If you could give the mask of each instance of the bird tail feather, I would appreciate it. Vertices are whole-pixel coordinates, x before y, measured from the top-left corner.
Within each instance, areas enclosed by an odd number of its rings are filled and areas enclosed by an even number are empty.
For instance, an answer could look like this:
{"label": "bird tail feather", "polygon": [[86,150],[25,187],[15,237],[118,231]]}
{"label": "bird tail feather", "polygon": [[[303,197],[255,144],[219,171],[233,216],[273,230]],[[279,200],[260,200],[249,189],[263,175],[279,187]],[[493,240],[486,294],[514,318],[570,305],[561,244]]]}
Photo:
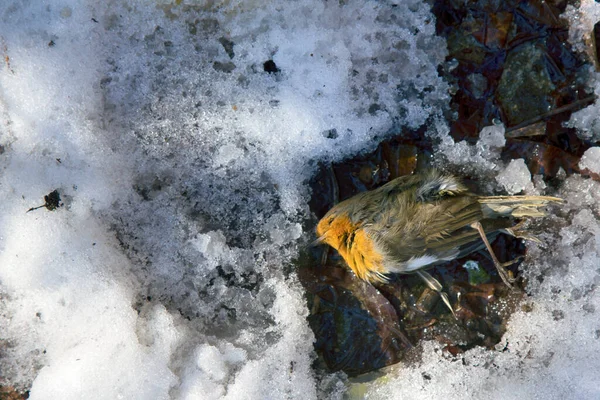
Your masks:
{"label": "bird tail feather", "polygon": [[561,198],[546,196],[490,196],[486,197],[480,197],[478,200],[481,205],[485,218],[490,218],[507,217],[511,216],[516,218],[533,217],[542,217],[548,214],[544,208],[550,204],[559,204],[565,202]]}

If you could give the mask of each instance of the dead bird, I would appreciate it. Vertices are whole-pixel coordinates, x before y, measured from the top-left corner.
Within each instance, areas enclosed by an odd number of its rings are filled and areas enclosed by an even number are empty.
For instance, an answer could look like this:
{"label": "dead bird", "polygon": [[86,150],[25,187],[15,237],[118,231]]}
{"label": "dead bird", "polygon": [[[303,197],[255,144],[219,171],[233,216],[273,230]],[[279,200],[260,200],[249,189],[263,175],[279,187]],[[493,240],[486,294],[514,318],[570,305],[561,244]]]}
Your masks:
{"label": "dead bird", "polygon": [[561,198],[546,196],[479,196],[469,191],[457,177],[434,170],[421,174],[399,177],[374,190],[361,193],[334,206],[318,223],[316,232],[318,237],[317,242],[327,244],[337,250],[349,267],[359,278],[371,282],[386,282],[392,274],[418,274],[430,288],[438,292],[448,308],[454,312],[447,295],[443,291],[440,282],[424,270],[429,267],[465,256],[485,246],[489,252],[501,278],[507,286],[512,288],[515,279],[506,268],[520,259],[513,260],[503,263],[498,260],[491,247],[488,236],[493,239],[501,232],[520,238],[539,241],[523,229],[522,222],[515,224],[515,219],[538,218],[546,215],[544,207],[550,204],[563,202]]}

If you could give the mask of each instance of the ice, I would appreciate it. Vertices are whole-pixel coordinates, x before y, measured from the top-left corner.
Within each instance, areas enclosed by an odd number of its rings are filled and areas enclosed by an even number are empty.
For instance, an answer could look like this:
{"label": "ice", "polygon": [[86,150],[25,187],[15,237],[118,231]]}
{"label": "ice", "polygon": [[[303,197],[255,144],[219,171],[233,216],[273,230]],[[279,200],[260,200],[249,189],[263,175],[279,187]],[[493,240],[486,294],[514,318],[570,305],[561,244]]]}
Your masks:
{"label": "ice", "polygon": [[589,179],[585,179],[578,176],[573,176],[566,180],[563,186],[565,192],[569,193],[569,201],[574,207],[585,208],[589,208],[596,213],[600,212],[600,187],[597,182]]}
{"label": "ice", "polygon": [[470,144],[465,141],[456,143],[448,133],[448,127],[445,125],[438,125],[430,133],[435,139],[439,141],[436,151],[439,157],[434,160],[434,165],[442,169],[449,170],[459,175],[468,175],[479,178],[480,182],[488,182],[488,185],[481,185],[483,190],[490,191],[496,189],[491,183],[496,175],[503,169],[505,164],[500,158],[500,154],[505,142],[505,126],[501,123],[483,128],[476,144]]}
{"label": "ice", "polygon": [[592,147],[587,150],[583,155],[578,166],[582,169],[589,169],[591,172],[599,174],[600,172],[600,147]]}
{"label": "ice", "polygon": [[531,181],[531,174],[523,159],[514,159],[516,160],[511,160],[507,167],[497,175],[496,179],[498,183],[502,185],[509,195],[513,195],[533,188]]}
{"label": "ice", "polygon": [[481,155],[485,157],[488,156],[497,157],[497,152],[503,148],[506,142],[505,137],[505,130],[503,125],[494,125],[483,128],[481,132],[479,137],[478,146],[480,150]]}
{"label": "ice", "polygon": [[218,399],[225,394],[225,388],[222,382],[228,374],[228,367],[221,352],[213,345],[203,344],[194,351],[194,356],[196,363],[192,371],[186,371],[184,377],[181,387],[181,398],[186,399],[192,399],[201,397]]}
{"label": "ice", "polygon": [[562,14],[562,18],[566,19],[569,23],[569,40],[576,50],[580,52],[585,52],[593,40],[593,32],[594,26],[600,19],[600,6],[595,0],[581,0],[579,6],[569,5],[566,8],[565,12]]}
{"label": "ice", "polygon": [[231,375],[231,370],[237,368],[242,362],[247,361],[245,351],[229,344],[223,348],[219,348],[213,345],[207,344],[201,344],[194,349],[191,356],[193,362],[187,364],[182,374],[182,381],[177,390],[177,398],[186,399],[217,399],[222,397],[226,391],[226,378]]}
{"label": "ice", "polygon": [[[435,21],[426,2],[414,1],[392,2],[327,2],[307,0],[295,2],[82,1],[60,0],[42,3],[5,0],[0,6],[0,167],[0,297],[0,384],[30,390],[30,399],[183,399],[330,398],[362,393],[374,398],[558,397],[597,398],[598,342],[598,249],[600,189],[597,182],[576,175],[565,178],[560,191],[568,203],[549,217],[543,248],[533,245],[523,271],[529,278],[530,311],[513,315],[502,350],[471,349],[460,362],[445,358],[433,343],[425,343],[422,363],[396,365],[384,379],[361,383],[359,389],[343,375],[313,371],[313,335],[306,322],[307,306],[292,264],[300,249],[314,240],[313,232],[305,231],[310,193],[306,183],[320,162],[331,162],[371,150],[385,137],[426,124],[437,138],[436,161],[455,171],[481,176],[485,191],[502,191],[494,177],[508,167],[499,157],[504,141],[504,126],[484,128],[477,144],[453,143],[443,116],[449,102],[448,85],[438,77],[437,67],[446,57],[445,43],[435,35]],[[25,213],[56,188],[65,205],[52,212],[44,208]],[[592,128],[594,109],[579,121]]]}
{"label": "ice", "polygon": [[298,223],[289,223],[283,214],[276,214],[271,216],[265,225],[268,232],[273,243],[280,245],[299,239],[303,231],[301,225]]}
{"label": "ice", "polygon": [[[569,4],[562,16],[569,21],[569,41],[575,49],[582,53],[587,53],[589,59],[594,60],[597,56],[593,50],[595,49],[594,26],[600,19],[600,4],[593,0],[582,0],[578,7]],[[590,66],[588,82],[591,89],[596,97],[595,103],[573,114],[568,122],[568,126],[577,128],[577,132],[578,136],[585,140],[597,141],[600,140],[600,105],[597,99],[600,94],[600,75]]]}
{"label": "ice", "polygon": [[598,117],[600,110],[600,104],[597,99],[600,94],[600,74],[590,71],[589,85],[592,86],[593,91],[596,98],[595,102],[589,106],[572,114],[570,119],[565,125],[569,127],[573,127],[577,129],[577,135],[584,140],[592,141],[596,141],[600,140],[600,120]]}
{"label": "ice", "polygon": [[214,159],[214,165],[217,169],[222,166],[225,166],[235,160],[240,158],[244,156],[244,151],[235,145],[233,144],[225,144],[219,149],[217,154]]}
{"label": "ice", "polygon": [[[497,170],[501,164],[499,160],[500,152],[505,142],[504,134],[505,130],[503,124],[486,127],[481,131],[477,144],[471,145],[464,141],[456,143],[447,133],[447,127],[443,126],[437,129],[437,134],[441,142],[437,147],[443,157],[452,164],[460,165],[462,171],[476,173],[485,170]],[[465,165],[464,161],[468,157],[471,161],[470,165]]]}
{"label": "ice", "polygon": [[539,192],[543,192],[547,187],[546,183],[544,182],[543,177],[541,174],[536,174],[538,175],[534,175],[532,181],[536,190]]}
{"label": "ice", "polygon": [[[468,175],[479,178],[481,191],[501,191],[510,194],[515,194],[523,192],[535,194],[546,185],[537,178],[538,188],[533,186],[531,174],[523,159],[512,160],[507,163],[500,159],[500,154],[505,144],[505,128],[501,123],[483,128],[476,144],[471,145],[464,141],[456,143],[447,133],[444,129],[437,129],[431,134],[440,140],[436,150],[441,156],[434,161],[438,167],[451,170],[461,175]],[[493,185],[494,181],[499,185]]]}
{"label": "ice", "polygon": [[206,266],[210,268],[215,268],[224,260],[230,260],[236,256],[228,246],[227,247],[225,235],[220,231],[215,231],[211,232],[208,232],[204,234],[198,234],[195,238],[190,240],[190,242],[195,249],[201,253],[206,259]]}
{"label": "ice", "polygon": [[468,270],[477,270],[480,268],[477,262],[472,260],[470,260],[464,263],[463,268],[467,269]]}
{"label": "ice", "polygon": [[[313,337],[305,319],[307,311],[303,293],[289,266],[299,247],[313,233],[304,231],[309,191],[306,183],[320,162],[329,162],[375,147],[379,140],[404,127],[416,128],[441,115],[448,103],[448,88],[436,71],[446,54],[445,43],[434,35],[435,25],[428,5],[417,1],[344,4],[317,1],[248,3],[122,2],[99,3],[58,0],[49,4],[5,2],[0,6],[1,92],[2,199],[0,258],[2,344],[10,343],[2,357],[3,383],[31,390],[31,399],[128,398],[316,398],[317,384],[311,366]],[[51,212],[43,208],[26,214],[25,210],[43,203],[43,196],[57,189],[65,206]]]}

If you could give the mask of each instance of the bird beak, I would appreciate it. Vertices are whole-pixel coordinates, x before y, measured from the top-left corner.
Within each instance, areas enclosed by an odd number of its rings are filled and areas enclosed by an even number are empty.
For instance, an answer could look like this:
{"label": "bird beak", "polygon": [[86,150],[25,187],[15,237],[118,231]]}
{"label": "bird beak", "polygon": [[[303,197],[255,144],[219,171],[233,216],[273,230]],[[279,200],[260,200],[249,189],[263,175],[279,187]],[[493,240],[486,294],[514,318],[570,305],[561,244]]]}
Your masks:
{"label": "bird beak", "polygon": [[325,235],[322,235],[311,243],[311,246],[316,246],[320,245],[324,243]]}

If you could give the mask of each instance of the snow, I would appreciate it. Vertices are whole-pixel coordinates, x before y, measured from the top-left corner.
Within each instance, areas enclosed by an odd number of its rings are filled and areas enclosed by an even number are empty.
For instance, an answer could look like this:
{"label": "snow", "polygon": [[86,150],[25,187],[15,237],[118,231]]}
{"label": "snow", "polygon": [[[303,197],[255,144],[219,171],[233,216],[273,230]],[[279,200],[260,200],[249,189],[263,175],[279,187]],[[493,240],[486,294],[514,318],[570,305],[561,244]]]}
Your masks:
{"label": "snow", "polygon": [[[594,25],[600,20],[600,4],[594,0],[582,0],[578,8],[569,4],[562,16],[570,22],[569,27],[569,42],[573,45],[574,49],[582,53],[587,53],[588,58],[593,60],[598,56],[590,53],[591,49],[595,48],[595,40],[593,36]],[[590,66],[588,73],[589,89],[596,97],[594,104],[572,114],[568,122],[568,126],[577,128],[577,133],[579,137],[585,140],[597,141],[600,140],[600,120],[598,117],[600,110],[600,103],[597,98],[600,94],[600,75]]]}
{"label": "snow", "polygon": [[440,141],[438,148],[440,156],[436,161],[439,168],[451,166],[460,174],[467,174],[482,177],[486,175],[493,176],[503,168],[504,164],[500,159],[500,154],[505,142],[505,128],[502,123],[483,128],[479,135],[479,138],[476,144],[471,145],[464,141],[455,143],[453,139],[448,135],[449,128],[444,125],[429,133]]}
{"label": "snow", "polygon": [[[530,310],[514,314],[498,352],[475,348],[465,354],[463,363],[444,358],[436,344],[425,342],[420,365],[397,364],[380,380],[353,383],[342,374],[319,375],[310,367],[315,356],[304,293],[290,267],[300,248],[314,240],[314,233],[305,229],[310,193],[306,183],[320,162],[331,162],[369,150],[402,128],[415,128],[427,123],[439,143],[435,162],[482,178],[486,191],[528,190],[532,177],[519,159],[507,164],[499,159],[505,130],[500,124],[482,130],[478,144],[453,143],[442,116],[449,104],[448,85],[438,77],[437,69],[447,55],[444,41],[434,35],[435,24],[428,5],[419,1],[354,3],[305,0],[296,2],[79,1],[59,0],[46,3],[6,1],[0,5],[0,65],[0,202],[0,343],[2,383],[30,389],[30,399],[179,399],[334,398],[361,393],[370,398],[546,397],[598,398],[600,327],[594,315],[599,309],[600,189],[596,181],[576,176],[567,177],[559,190],[568,203],[549,217],[541,245],[532,244],[522,272],[528,277]],[[25,213],[57,188],[65,205],[52,212],[43,208]],[[581,165],[597,171],[598,149],[587,151]],[[263,63],[272,59],[279,72],[266,72]],[[535,188],[546,190],[542,180],[533,176]]]}
{"label": "snow", "polygon": [[600,173],[600,147],[592,147],[586,150],[581,159],[579,165],[580,169],[588,169],[594,173]]}
{"label": "snow", "polygon": [[517,194],[527,189],[532,189],[533,187],[531,181],[531,174],[523,159],[516,159],[510,161],[507,167],[497,175],[496,179],[499,184],[501,184],[508,194],[512,195]]}

